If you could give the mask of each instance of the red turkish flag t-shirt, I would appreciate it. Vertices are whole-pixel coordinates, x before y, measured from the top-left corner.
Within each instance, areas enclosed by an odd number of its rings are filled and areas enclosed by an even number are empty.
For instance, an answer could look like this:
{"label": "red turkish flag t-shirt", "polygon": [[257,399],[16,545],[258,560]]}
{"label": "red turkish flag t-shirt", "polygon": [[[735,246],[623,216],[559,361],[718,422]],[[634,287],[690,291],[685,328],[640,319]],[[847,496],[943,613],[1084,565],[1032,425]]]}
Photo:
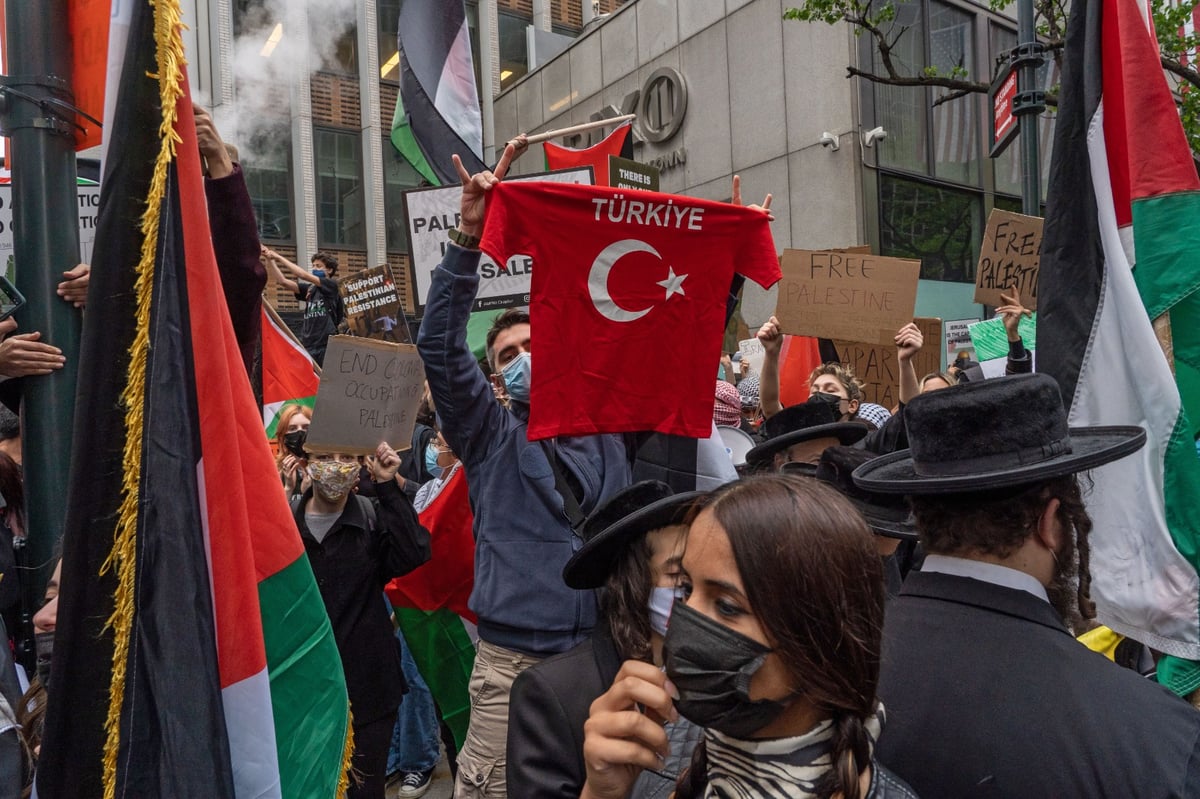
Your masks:
{"label": "red turkish flag t-shirt", "polygon": [[766,214],[730,204],[645,191],[544,182],[499,183],[488,192],[482,249],[500,264],[517,253],[532,257],[530,440],[565,435],[651,431],[707,438],[711,432],[714,375],[718,369],[727,295],[735,271],[768,288],[782,277]]}

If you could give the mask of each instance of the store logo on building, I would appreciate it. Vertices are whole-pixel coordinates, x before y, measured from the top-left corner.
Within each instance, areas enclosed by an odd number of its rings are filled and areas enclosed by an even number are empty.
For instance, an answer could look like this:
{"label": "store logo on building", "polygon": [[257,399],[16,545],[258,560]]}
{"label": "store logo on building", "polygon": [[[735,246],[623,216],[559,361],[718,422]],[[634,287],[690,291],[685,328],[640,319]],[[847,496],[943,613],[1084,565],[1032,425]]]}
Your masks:
{"label": "store logo on building", "polygon": [[[666,66],[653,72],[640,89],[626,95],[619,107],[611,104],[589,116],[589,120],[602,120],[636,113],[633,125],[634,147],[642,146],[647,142],[658,144],[669,141],[680,131],[687,111],[688,93],[686,80],[680,72]],[[642,160],[664,172],[686,163],[687,149],[682,146],[665,154]],[[563,143],[572,147],[588,147],[600,142],[605,136],[605,130],[598,130],[566,138]]]}

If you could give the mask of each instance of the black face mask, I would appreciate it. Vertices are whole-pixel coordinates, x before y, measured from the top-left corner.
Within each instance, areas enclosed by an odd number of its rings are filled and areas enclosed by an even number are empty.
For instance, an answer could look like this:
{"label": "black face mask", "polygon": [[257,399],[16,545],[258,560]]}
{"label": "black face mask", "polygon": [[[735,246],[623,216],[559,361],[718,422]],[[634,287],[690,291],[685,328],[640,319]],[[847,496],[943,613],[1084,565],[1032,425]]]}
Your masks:
{"label": "black face mask", "polygon": [[807,401],[809,403],[824,403],[830,406],[833,410],[836,416],[841,416],[840,407],[840,403],[843,398],[835,394],[820,392],[813,392]]}
{"label": "black face mask", "polygon": [[301,459],[307,458],[307,454],[304,449],[304,445],[306,442],[307,430],[299,430],[286,433],[283,440],[284,446],[290,453]]}
{"label": "black face mask", "polygon": [[36,673],[39,680],[45,688],[49,690],[50,673],[54,640],[54,632],[35,633]]}
{"label": "black face mask", "polygon": [[662,649],[666,673],[678,690],[680,698],[673,703],[680,714],[698,726],[713,729],[735,738],[747,738],[777,718],[787,705],[774,700],[752,701],[749,696],[749,687],[752,676],[762,665],[771,649],[714,621],[677,600],[674,605]]}

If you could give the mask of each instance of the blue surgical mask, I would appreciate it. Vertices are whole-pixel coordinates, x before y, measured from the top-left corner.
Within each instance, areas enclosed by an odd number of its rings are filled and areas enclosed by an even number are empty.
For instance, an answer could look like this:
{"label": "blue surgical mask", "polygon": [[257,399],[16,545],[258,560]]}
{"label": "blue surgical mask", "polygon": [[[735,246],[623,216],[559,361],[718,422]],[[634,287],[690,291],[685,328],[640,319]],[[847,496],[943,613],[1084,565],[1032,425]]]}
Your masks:
{"label": "blue surgical mask", "polygon": [[529,352],[523,352],[501,369],[501,374],[507,393],[512,400],[526,404],[530,402],[531,361]]}
{"label": "blue surgical mask", "polygon": [[310,272],[313,276],[318,278],[322,278],[326,277],[326,273],[324,269],[315,268]]}
{"label": "blue surgical mask", "polygon": [[439,478],[441,476],[443,469],[437,462],[439,452],[435,444],[431,443],[425,448],[425,467],[427,472],[435,478]]}
{"label": "blue surgical mask", "polygon": [[672,607],[675,600],[679,595],[678,589],[674,587],[653,587],[648,601],[649,617],[652,630],[662,636],[666,635]]}

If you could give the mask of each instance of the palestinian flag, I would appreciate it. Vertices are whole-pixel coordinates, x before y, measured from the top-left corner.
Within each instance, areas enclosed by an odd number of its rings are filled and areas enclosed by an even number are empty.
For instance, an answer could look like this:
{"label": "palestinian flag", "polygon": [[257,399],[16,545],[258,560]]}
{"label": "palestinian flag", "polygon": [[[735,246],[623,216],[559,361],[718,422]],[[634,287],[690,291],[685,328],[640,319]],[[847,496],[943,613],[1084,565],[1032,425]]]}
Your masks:
{"label": "palestinian flag", "polygon": [[213,254],[183,51],[179,0],[155,0],[154,4],[133,4],[124,66],[110,94],[117,97],[100,206],[89,309],[83,334],[72,468],[68,481],[62,583],[44,743],[37,773],[39,795],[61,799],[125,796],[219,799],[238,797],[334,797],[344,790],[349,752],[349,703],[333,633],[261,431],[258,412],[222,294]]}
{"label": "palestinian flag", "polygon": [[262,349],[263,421],[268,439],[274,439],[280,412],[285,405],[294,403],[313,408],[319,384],[319,367],[271,307],[264,302],[262,306]]}
{"label": "palestinian flag", "polygon": [[474,75],[470,36],[462,0],[406,0],[401,10],[398,26],[398,41],[401,71],[401,87],[393,120],[392,141],[397,150],[428,180],[436,185],[455,184],[459,179],[451,159],[452,153],[460,156],[466,169],[473,174],[486,168],[482,160],[482,120]]}
{"label": "palestinian flag", "polygon": [[407,575],[392,580],[385,590],[415,662],[460,750],[464,743],[470,714],[469,681],[474,661],[474,644],[464,624],[464,619],[474,624],[477,618],[467,605],[474,581],[474,556],[473,515],[470,507],[465,470],[458,464],[453,473],[419,514],[420,522],[431,535],[431,559]]}
{"label": "palestinian flag", "polygon": [[[1072,6],[1056,129],[1041,266],[1038,316],[1039,368],[1059,380],[1071,425],[1139,424],[1148,431],[1148,443],[1139,453],[1091,472],[1095,484],[1086,501],[1095,526],[1091,539],[1092,590],[1102,624],[1170,655],[1200,660],[1200,516],[1195,511],[1200,492],[1200,465],[1194,440],[1200,404],[1197,379],[1200,362],[1200,183],[1160,61],[1149,10],[1142,0],[1080,0]],[[1174,345],[1173,369],[1155,333],[1155,319],[1168,322]]]}
{"label": "palestinian flag", "polygon": [[580,149],[567,147],[547,141],[543,143],[546,167],[550,171],[588,166],[592,167],[595,186],[609,186],[609,156],[617,156],[628,159],[633,159],[631,123],[627,121],[619,125],[600,142],[590,147]]}

